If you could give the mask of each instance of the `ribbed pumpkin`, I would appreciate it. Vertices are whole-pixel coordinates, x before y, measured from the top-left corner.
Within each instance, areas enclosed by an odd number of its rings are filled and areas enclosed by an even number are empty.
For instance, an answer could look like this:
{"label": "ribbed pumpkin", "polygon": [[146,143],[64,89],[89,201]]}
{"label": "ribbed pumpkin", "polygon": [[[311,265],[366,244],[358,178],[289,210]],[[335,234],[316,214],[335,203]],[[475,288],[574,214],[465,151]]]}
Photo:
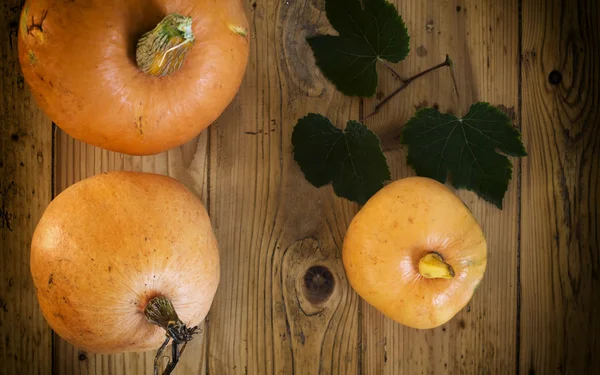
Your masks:
{"label": "ribbed pumpkin", "polygon": [[19,58],[24,77],[41,109],[66,133],[84,142],[107,149],[134,155],[156,154],[184,143],[198,134],[218,118],[237,94],[246,68],[249,49],[248,20],[241,0],[26,0],[21,14],[18,40]]}
{"label": "ribbed pumpkin", "polygon": [[437,327],[449,321],[468,303],[484,275],[487,262],[487,246],[483,232],[471,212],[455,194],[444,185],[434,180],[421,177],[410,177],[395,181],[387,185],[370,198],[352,220],[344,239],[342,256],[345,270],[351,286],[364,300],[388,317],[408,327],[426,329]]}
{"label": "ribbed pumpkin", "polygon": [[41,310],[50,327],[60,336],[78,348],[98,353],[109,353],[154,350],[159,349],[167,334],[184,343],[191,339],[191,330],[203,321],[209,311],[220,280],[219,252],[209,217],[201,201],[180,183],[172,178],[150,173],[128,172],[110,172],[90,177],[72,185],[57,196],[44,211],[32,238],[30,264],[32,276]]}

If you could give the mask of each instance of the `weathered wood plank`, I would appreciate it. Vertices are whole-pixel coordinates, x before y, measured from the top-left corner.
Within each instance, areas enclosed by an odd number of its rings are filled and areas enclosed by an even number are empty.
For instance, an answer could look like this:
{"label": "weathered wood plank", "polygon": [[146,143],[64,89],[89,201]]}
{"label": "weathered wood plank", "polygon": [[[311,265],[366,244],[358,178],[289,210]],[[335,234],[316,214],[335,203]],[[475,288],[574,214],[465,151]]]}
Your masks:
{"label": "weathered wood plank", "polygon": [[522,292],[521,305],[521,373],[538,374],[596,374],[600,365],[600,319],[599,276],[600,271],[599,214],[600,181],[599,164],[600,136],[599,103],[600,71],[598,47],[600,40],[600,3],[582,0],[568,3],[560,1],[523,0],[522,111],[524,139],[532,151],[523,164],[522,194],[521,277]]}
{"label": "weathered wood plank", "polygon": [[[358,118],[358,101],[345,98],[323,79],[315,65],[306,37],[315,33],[329,31],[322,1],[284,1],[269,0],[256,2],[249,10],[251,21],[251,55],[244,83],[232,108],[213,125],[210,143],[210,210],[222,251],[222,281],[210,315],[209,332],[209,374],[355,374],[358,370],[358,298],[346,282],[340,256],[343,235],[356,207],[334,196],[330,188],[316,189],[305,180],[292,155],[291,134],[298,119],[310,112],[321,112],[342,127],[348,119]],[[320,275],[333,286],[321,288]]]}
{"label": "weathered wood plank", "polygon": [[[197,194],[206,205],[206,179],[208,131],[182,146],[154,156],[130,156],[112,152],[81,143],[59,130],[56,138],[55,187],[56,195],[74,183],[102,172],[117,170],[131,170],[149,172],[167,175],[176,178]],[[107,355],[87,353],[71,345],[55,335],[54,369],[54,373],[61,374],[121,374],[144,375],[152,373],[155,352],[134,353]],[[176,372],[181,374],[194,373],[204,373],[206,366],[206,333],[196,336],[188,346],[177,367]],[[205,323],[200,326],[206,332]]]}
{"label": "weathered wood plank", "polygon": [[0,235],[0,374],[51,374],[51,332],[40,311],[29,269],[29,257],[31,237],[40,217],[51,198],[52,180],[52,123],[39,109],[21,75],[17,51],[17,32],[22,2],[15,0],[7,0],[0,5]]}
{"label": "weathered wood plank", "polygon": [[[421,105],[438,106],[441,111],[450,111],[458,115],[464,115],[473,103],[480,100],[503,106],[514,120],[518,103],[518,1],[468,1],[395,1],[411,35],[411,52],[405,61],[394,66],[404,78],[440,63],[448,53],[454,62],[459,98],[454,92],[450,74],[447,70],[439,70],[416,81],[367,121],[367,125],[381,135],[388,160],[392,168],[392,177],[398,179],[415,173],[405,165],[406,154],[398,142],[399,129]],[[469,305],[449,322],[439,328],[427,331],[409,329],[384,318],[375,310],[363,302],[362,345],[365,351],[363,357],[363,374],[513,373],[516,367],[517,309],[517,278],[518,198],[517,194],[518,160],[502,211],[478,198],[474,193],[460,191],[459,195],[471,209],[482,226],[488,240],[488,268],[481,284]],[[380,98],[394,90],[400,83],[388,70],[380,69]],[[369,114],[378,100],[365,100],[363,116]]]}

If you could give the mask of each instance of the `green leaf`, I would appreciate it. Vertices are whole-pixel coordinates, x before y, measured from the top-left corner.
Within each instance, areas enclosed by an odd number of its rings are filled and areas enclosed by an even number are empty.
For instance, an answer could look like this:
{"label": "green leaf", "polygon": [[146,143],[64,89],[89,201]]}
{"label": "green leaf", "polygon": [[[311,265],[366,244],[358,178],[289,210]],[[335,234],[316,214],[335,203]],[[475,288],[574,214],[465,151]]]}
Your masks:
{"label": "green leaf", "polygon": [[461,119],[449,114],[443,114],[432,108],[425,108],[418,110],[405,126],[401,135],[401,143],[408,146],[407,163],[412,166],[418,175],[433,178],[444,184],[450,171],[453,186],[473,191],[486,200],[502,209],[502,201],[512,174],[512,165],[509,159],[497,151],[512,156],[527,156],[526,151],[521,141],[521,134],[512,124],[511,120],[505,113],[485,102],[479,102],[472,105],[468,113]]}
{"label": "green leaf", "polygon": [[326,0],[326,13],[331,26],[338,32],[340,36],[320,35],[306,38],[313,51],[317,65],[327,79],[331,81],[339,91],[348,96],[358,96],[369,97],[375,94],[378,80],[376,66],[377,60],[386,60],[393,63],[401,62],[408,55],[409,49],[409,35],[405,24],[394,5],[385,0]]}
{"label": "green leaf", "polygon": [[294,157],[308,181],[315,186],[319,187],[332,182],[335,194],[363,205],[375,192],[382,188],[385,181],[390,179],[390,172],[378,137],[360,122],[354,121],[348,121],[345,131],[335,127],[328,118],[318,114],[311,113],[300,119],[294,128],[292,136],[292,143],[294,151]]}

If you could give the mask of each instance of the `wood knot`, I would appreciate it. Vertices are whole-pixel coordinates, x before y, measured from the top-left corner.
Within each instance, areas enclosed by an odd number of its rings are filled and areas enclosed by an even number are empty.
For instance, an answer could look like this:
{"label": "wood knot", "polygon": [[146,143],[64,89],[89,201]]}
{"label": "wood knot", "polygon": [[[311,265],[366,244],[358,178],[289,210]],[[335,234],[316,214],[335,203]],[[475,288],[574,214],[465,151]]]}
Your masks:
{"label": "wood knot", "polygon": [[79,361],[83,361],[87,360],[87,356],[85,352],[80,352],[78,356]]}
{"label": "wood knot", "polygon": [[[289,2],[289,6],[281,7],[278,23],[281,24],[283,47],[282,54],[288,74],[289,81],[306,95],[310,97],[319,97],[326,92],[326,86],[330,85],[320,72],[316,65],[312,50],[306,38],[312,36],[332,33],[333,31],[326,19],[322,16],[324,5],[323,1],[312,0],[311,2]],[[320,21],[315,23],[315,19]]]}
{"label": "wood knot", "polygon": [[320,304],[325,302],[332,294],[335,284],[335,280],[331,271],[325,266],[318,265],[310,267],[305,273],[304,278],[304,294],[306,299],[313,304]]}
{"label": "wood knot", "polygon": [[558,71],[557,70],[553,70],[549,75],[548,79],[551,85],[557,85],[561,83],[562,79],[562,74]]}

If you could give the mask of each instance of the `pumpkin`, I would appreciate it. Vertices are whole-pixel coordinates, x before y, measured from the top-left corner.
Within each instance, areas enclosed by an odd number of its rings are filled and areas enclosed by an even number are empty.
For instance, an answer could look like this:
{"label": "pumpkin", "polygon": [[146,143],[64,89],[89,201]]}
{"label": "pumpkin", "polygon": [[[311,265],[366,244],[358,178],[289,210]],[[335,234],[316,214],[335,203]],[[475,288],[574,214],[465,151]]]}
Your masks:
{"label": "pumpkin", "polygon": [[39,106],[61,129],[74,138],[99,147],[132,155],[151,155],[181,145],[199,134],[218,118],[237,94],[245,72],[249,51],[249,24],[241,0],[83,0],[79,1],[57,0],[26,0],[22,10],[18,33],[19,59],[23,75]]}
{"label": "pumpkin", "polygon": [[156,349],[167,343],[165,337],[173,339],[173,345],[189,341],[209,311],[218,286],[220,276],[218,248],[209,217],[201,201],[180,183],[169,177],[151,173],[131,172],[110,172],[85,179],[72,185],[55,197],[44,212],[34,231],[31,246],[30,268],[40,308],[49,325],[58,335],[78,348],[97,353],[129,352]]}
{"label": "pumpkin", "polygon": [[483,232],[471,212],[457,196],[444,185],[432,179],[421,177],[409,177],[392,182],[381,189],[368,200],[351,221],[344,238],[342,254],[344,268],[351,286],[365,301],[389,318],[408,327],[423,329],[430,329],[444,324],[457,314],[469,301],[484,275],[487,259],[487,246]]}

